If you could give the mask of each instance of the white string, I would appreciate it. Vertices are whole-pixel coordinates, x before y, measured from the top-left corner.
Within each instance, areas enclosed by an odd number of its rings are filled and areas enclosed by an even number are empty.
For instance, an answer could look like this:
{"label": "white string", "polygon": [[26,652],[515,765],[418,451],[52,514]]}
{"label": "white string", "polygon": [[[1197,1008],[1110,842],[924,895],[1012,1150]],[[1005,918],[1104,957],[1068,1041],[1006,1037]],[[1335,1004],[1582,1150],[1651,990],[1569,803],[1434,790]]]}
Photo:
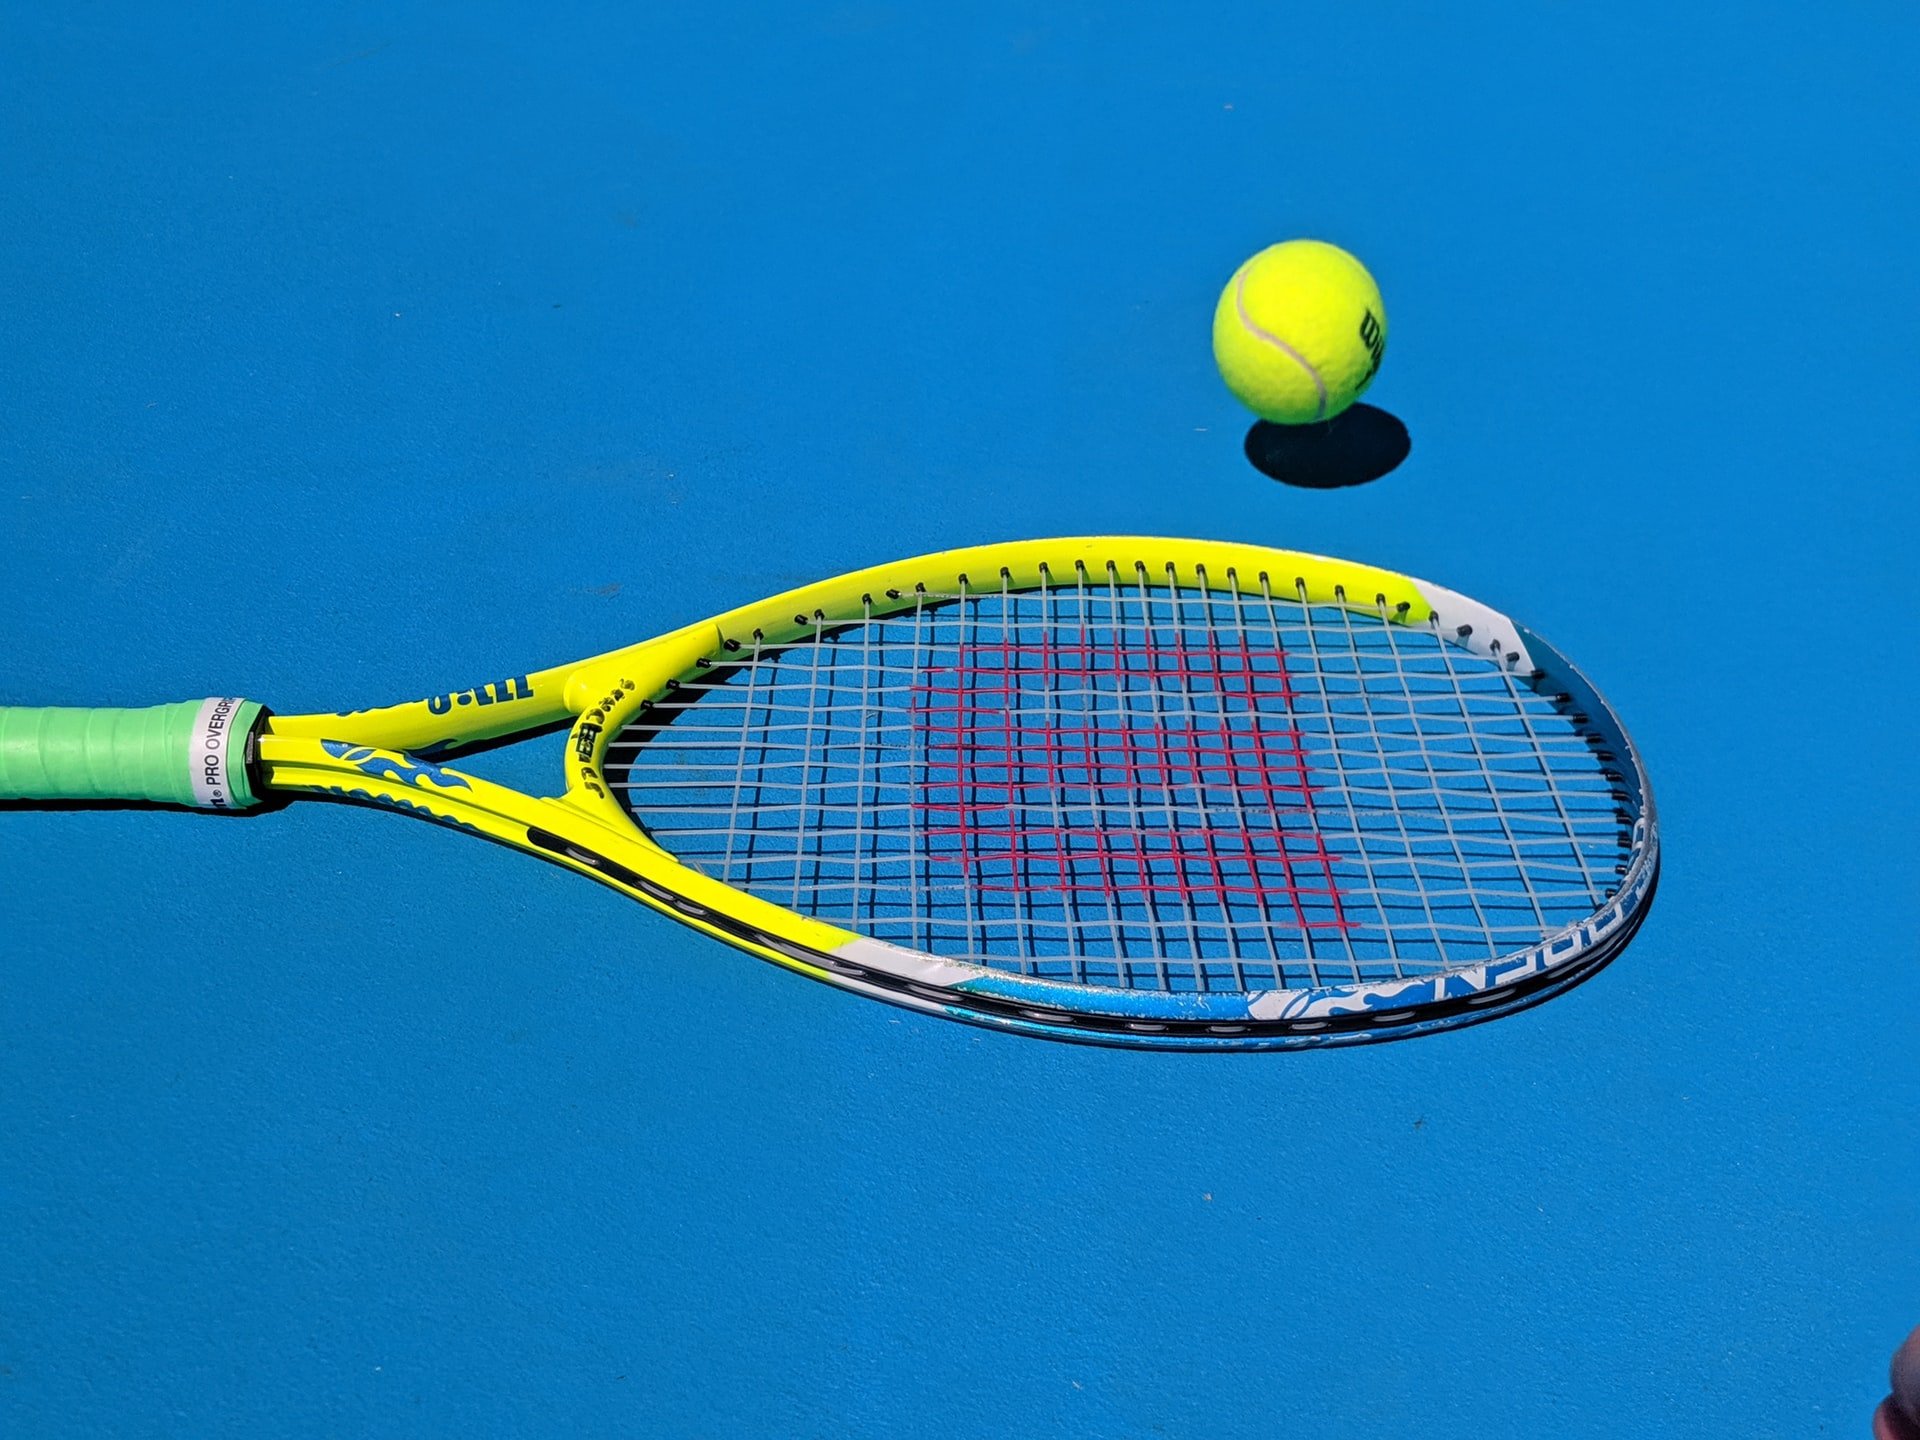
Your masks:
{"label": "white string", "polygon": [[[1517,949],[1603,905],[1625,852],[1617,797],[1584,733],[1498,664],[1386,615],[1277,597],[1271,587],[1173,590],[1141,573],[1123,591],[1111,566],[1098,593],[1082,570],[1071,587],[918,595],[897,614],[817,631],[688,679],[609,745],[608,774],[639,820],[673,854],[729,883],[897,944],[1024,970],[1162,988],[1241,988],[1415,975]],[[1271,653],[1285,683],[1266,694],[1253,667]],[[1255,809],[1241,782],[1256,774],[1266,795]],[[1134,754],[1099,754],[1100,733]],[[1314,894],[1324,872],[1338,899]],[[976,778],[1007,765],[1001,786]]]}

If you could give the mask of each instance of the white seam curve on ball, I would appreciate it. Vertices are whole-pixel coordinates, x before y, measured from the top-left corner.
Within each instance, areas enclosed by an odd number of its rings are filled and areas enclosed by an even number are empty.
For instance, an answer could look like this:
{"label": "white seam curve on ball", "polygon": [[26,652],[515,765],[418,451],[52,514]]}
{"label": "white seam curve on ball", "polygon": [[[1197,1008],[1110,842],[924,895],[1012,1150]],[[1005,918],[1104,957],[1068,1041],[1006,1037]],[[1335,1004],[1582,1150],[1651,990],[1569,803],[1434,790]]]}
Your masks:
{"label": "white seam curve on ball", "polygon": [[1325,383],[1315,368],[1296,350],[1278,337],[1265,330],[1250,316],[1244,302],[1244,289],[1247,277],[1244,271],[1237,279],[1235,287],[1235,306],[1238,317],[1243,327],[1256,338],[1272,346],[1296,362],[1312,381],[1317,391],[1318,401],[1314,419],[1318,420],[1325,412],[1328,398]]}

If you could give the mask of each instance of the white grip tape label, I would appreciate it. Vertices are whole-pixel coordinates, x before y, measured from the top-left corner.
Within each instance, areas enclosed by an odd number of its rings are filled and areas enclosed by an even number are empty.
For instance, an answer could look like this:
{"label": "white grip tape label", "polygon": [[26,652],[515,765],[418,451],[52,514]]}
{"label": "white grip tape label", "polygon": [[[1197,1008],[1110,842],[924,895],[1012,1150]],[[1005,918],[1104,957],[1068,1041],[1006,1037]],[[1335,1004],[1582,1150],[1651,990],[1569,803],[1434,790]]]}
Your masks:
{"label": "white grip tape label", "polygon": [[232,775],[241,758],[234,753],[235,746],[244,744],[244,730],[236,736],[232,724],[244,703],[242,697],[214,697],[203,701],[198,711],[190,743],[188,760],[193,803],[200,808],[225,809],[233,806]]}

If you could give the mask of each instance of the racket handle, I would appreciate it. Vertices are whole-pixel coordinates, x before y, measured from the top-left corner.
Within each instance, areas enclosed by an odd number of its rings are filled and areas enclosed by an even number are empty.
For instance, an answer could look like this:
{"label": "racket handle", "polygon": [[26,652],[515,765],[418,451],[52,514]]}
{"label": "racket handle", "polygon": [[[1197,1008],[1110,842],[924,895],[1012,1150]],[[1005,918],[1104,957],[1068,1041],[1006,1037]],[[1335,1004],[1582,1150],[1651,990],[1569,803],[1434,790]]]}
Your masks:
{"label": "racket handle", "polygon": [[265,713],[260,704],[232,696],[143,708],[48,708],[0,707],[0,799],[149,801],[211,809],[242,809],[258,802],[251,766],[253,736]]}

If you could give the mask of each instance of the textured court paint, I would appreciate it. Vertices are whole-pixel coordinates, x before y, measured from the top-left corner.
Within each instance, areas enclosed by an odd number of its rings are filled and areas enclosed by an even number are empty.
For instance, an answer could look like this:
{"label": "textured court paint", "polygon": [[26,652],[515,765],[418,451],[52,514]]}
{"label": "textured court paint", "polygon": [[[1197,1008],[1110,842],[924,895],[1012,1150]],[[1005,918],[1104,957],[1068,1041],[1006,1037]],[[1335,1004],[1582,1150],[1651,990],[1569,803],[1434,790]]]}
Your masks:
{"label": "textured court paint", "polygon": [[[1920,1318],[1911,932],[1913,671],[1841,642],[1911,603],[1916,203],[1908,172],[1920,20],[1903,7],[1389,7],[1374,15],[1234,3],[1168,18],[1144,10],[393,7],[375,11],[15,7],[1,52],[0,367],[0,702],[102,705],[237,689],[297,712],[487,681],[501,658],[580,654],[856,562],[1008,533],[1197,532],[1376,558],[1521,615],[1594,670],[1649,752],[1670,847],[1664,893],[1629,957],[1552,1005],[1462,1034],[1370,1051],[1212,1061],[1044,1046],[896,1013],[735,957],[578,878],[436,828],[314,804],[256,818],[81,810],[0,818],[0,1434],[89,1435],[1183,1436],[1472,1440],[1865,1436],[1892,1349]],[[1343,238],[1391,284],[1395,352],[1367,398],[1409,423],[1414,457],[1377,485],[1313,494],[1273,486],[1240,458],[1245,422],[1206,354],[1205,319],[1231,267],[1278,232]],[[553,753],[462,760],[513,783],[545,784]],[[1757,785],[1786,749],[1798,828]],[[725,1029],[658,1002],[676,993],[742,1018]]]}

